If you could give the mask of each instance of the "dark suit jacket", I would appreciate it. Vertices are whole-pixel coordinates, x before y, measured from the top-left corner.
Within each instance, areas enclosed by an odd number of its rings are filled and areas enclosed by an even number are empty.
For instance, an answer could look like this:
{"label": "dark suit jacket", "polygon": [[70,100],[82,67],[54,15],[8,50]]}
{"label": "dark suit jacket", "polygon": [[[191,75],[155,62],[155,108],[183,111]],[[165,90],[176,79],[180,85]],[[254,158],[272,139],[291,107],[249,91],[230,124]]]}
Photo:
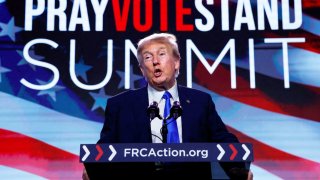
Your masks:
{"label": "dark suit jacket", "polygon": [[[105,115],[105,122],[102,130],[100,139],[97,143],[152,143],[150,121],[146,111],[149,104],[148,97],[147,87],[136,90],[130,90],[108,99]],[[178,93],[180,102],[183,109],[182,117],[182,136],[183,142],[239,142],[233,134],[229,133],[221,119],[217,113],[213,102],[209,94],[196,90],[180,86],[178,86]],[[197,177],[197,179],[211,179],[211,170],[210,163],[169,163],[161,172],[155,171],[155,163],[110,163],[105,165],[93,164],[85,164],[90,177],[96,175],[99,177],[104,175],[109,176],[119,177],[123,176],[131,178],[135,176],[140,177],[164,178],[168,179],[168,177],[183,178]],[[227,170],[234,166],[244,166],[237,164],[230,164],[223,163],[223,168]]]}

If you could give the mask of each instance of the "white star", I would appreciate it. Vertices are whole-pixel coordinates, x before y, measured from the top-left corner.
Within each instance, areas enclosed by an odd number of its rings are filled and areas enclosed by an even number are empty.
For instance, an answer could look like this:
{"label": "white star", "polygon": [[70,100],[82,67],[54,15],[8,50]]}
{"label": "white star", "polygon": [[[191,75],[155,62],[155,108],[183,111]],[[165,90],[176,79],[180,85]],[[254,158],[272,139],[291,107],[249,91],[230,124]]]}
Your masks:
{"label": "white star", "polygon": [[11,70],[2,66],[1,65],[1,57],[0,60],[0,84],[2,80],[2,78],[1,74],[4,73],[12,71]]}
{"label": "white star", "polygon": [[[133,73],[133,67],[131,64],[130,69],[130,88],[135,88],[134,83],[137,80],[139,80],[143,78],[142,76],[137,75]],[[124,76],[125,78],[124,73],[123,71],[116,71],[116,72],[121,79],[121,80],[118,85],[118,89],[122,88],[123,86],[124,88],[124,81],[125,83]]]}
{"label": "white star", "polygon": [[5,35],[9,36],[12,41],[15,41],[15,33],[19,32],[23,30],[24,29],[16,26],[15,25],[13,16],[7,24],[3,23],[0,23],[1,32],[0,33],[0,37]]}
{"label": "white star", "polygon": [[[39,96],[48,95],[50,96],[48,97],[51,97],[53,101],[56,101],[56,92],[61,90],[65,89],[65,87],[57,85],[52,88],[45,90],[43,90],[39,91],[37,95]],[[42,84],[46,84],[49,83],[41,80],[40,80],[37,79],[38,83]]]}
{"label": "white star", "polygon": [[100,107],[104,110],[106,106],[107,102],[107,100],[109,96],[106,95],[105,92],[104,88],[100,88],[102,89],[98,92],[100,93],[95,93],[91,92],[89,93],[93,98],[95,102],[94,103],[93,108],[92,106],[91,111],[93,111],[98,108]]}

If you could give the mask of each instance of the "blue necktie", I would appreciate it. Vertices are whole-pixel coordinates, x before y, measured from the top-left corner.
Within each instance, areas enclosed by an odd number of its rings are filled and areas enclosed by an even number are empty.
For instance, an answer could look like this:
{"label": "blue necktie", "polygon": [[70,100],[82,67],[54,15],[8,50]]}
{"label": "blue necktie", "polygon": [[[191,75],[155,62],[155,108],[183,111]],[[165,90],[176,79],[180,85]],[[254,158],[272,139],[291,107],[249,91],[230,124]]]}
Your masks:
{"label": "blue necktie", "polygon": [[[178,130],[177,125],[177,123],[175,119],[173,118],[171,118],[167,120],[167,126],[168,130],[167,139],[167,143],[180,143],[179,138]],[[163,96],[163,99],[165,99],[164,117],[165,119],[170,113],[171,104],[170,102],[171,94],[167,91],[166,91]]]}

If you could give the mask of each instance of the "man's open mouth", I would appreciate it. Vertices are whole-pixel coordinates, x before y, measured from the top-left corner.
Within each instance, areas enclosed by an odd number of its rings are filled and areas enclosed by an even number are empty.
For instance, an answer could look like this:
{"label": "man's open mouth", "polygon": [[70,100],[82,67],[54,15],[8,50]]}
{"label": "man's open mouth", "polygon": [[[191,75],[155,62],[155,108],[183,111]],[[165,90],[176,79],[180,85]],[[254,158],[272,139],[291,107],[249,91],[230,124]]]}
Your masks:
{"label": "man's open mouth", "polygon": [[160,77],[162,75],[162,71],[159,69],[155,69],[154,74],[155,77]]}

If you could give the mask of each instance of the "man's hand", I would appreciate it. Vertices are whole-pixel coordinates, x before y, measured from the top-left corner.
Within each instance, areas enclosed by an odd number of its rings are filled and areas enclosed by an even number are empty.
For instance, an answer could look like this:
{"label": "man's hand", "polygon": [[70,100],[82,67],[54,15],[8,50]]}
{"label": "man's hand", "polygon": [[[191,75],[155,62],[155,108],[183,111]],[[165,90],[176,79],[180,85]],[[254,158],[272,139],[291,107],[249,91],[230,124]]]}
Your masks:
{"label": "man's hand", "polygon": [[248,175],[248,176],[247,180],[253,180],[253,175],[252,171],[249,170]]}
{"label": "man's hand", "polygon": [[82,179],[85,180],[89,180],[89,177],[87,173],[85,167],[83,170]]}
{"label": "man's hand", "polygon": [[245,180],[253,180],[253,173],[251,171],[244,168],[232,168],[229,172],[230,179]]}

